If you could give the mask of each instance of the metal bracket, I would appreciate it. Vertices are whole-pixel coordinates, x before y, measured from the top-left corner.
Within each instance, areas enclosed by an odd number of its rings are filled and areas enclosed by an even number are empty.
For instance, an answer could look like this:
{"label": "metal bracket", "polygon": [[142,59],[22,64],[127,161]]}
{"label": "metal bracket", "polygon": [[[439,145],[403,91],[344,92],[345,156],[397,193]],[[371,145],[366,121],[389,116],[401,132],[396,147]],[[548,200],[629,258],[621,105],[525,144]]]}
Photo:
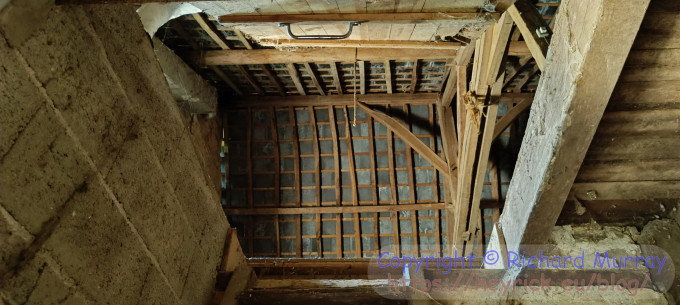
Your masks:
{"label": "metal bracket", "polygon": [[347,33],[340,35],[297,35],[293,34],[290,27],[291,23],[279,23],[278,25],[281,27],[285,27],[287,31],[288,36],[293,39],[303,39],[314,40],[312,39],[325,40],[346,39],[351,35],[354,26],[360,26],[361,22],[349,22],[349,25]]}

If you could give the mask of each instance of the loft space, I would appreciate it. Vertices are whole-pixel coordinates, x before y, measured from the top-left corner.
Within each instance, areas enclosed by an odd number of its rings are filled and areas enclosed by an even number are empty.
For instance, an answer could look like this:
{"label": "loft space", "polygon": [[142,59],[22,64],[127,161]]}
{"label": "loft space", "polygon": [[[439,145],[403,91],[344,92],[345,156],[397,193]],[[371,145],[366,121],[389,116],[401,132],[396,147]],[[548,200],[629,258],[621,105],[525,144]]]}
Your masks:
{"label": "loft space", "polygon": [[0,304],[390,304],[676,304],[680,298],[680,277],[673,263],[680,260],[680,152],[680,94],[679,61],[680,5],[671,1],[482,0],[442,1],[241,0],[192,2],[107,0],[5,1],[0,7]]}

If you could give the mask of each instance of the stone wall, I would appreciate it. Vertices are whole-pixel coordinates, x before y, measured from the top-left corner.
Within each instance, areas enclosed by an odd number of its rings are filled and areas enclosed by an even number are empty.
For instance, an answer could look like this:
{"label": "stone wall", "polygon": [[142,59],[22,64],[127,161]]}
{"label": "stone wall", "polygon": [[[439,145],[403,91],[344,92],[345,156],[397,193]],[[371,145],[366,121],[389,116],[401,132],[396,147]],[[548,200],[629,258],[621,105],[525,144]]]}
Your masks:
{"label": "stone wall", "polygon": [[0,14],[0,191],[0,304],[207,304],[212,296],[217,267],[220,263],[228,224],[220,206],[218,122],[192,119],[181,113],[172,96],[154,54],[150,40],[132,6],[113,5],[58,7],[42,1],[14,1],[5,6]]}

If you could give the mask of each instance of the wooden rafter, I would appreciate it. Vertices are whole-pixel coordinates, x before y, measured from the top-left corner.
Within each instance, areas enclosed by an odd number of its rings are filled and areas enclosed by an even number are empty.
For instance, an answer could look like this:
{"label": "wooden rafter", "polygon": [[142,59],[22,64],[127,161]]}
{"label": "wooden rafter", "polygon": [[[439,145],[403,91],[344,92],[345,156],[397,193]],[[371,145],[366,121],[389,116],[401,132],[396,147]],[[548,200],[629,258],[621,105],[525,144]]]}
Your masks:
{"label": "wooden rafter", "polygon": [[[344,109],[345,133],[347,142],[347,147],[349,170],[352,189],[352,198],[353,206],[355,207],[359,205],[358,192],[358,186],[356,174],[356,169],[355,165],[353,143],[348,112],[348,108],[346,105]],[[360,218],[358,213],[353,213],[354,235],[356,255],[356,259],[363,257],[362,252],[361,233]]]}
{"label": "wooden rafter", "polygon": [[338,94],[339,95],[343,95],[343,90],[342,83],[341,83],[337,67],[337,63],[335,62],[329,62],[329,65],[331,70],[331,74],[333,78],[333,82],[335,87]]}
{"label": "wooden rafter", "polygon": [[307,72],[313,83],[320,95],[324,96],[325,95],[326,95],[324,90],[316,75],[316,74],[309,63],[306,62],[303,64]]}
{"label": "wooden rafter", "polygon": [[387,92],[388,94],[392,94],[393,93],[392,82],[392,74],[390,60],[385,60],[387,61],[384,61],[385,80]]}
{"label": "wooden rafter", "polygon": [[[390,184],[390,198],[393,205],[398,206],[398,196],[396,175],[394,158],[390,157],[388,159],[388,164]],[[398,256],[401,255],[400,239],[399,228],[400,223],[399,220],[399,213],[395,211],[391,213],[393,233],[394,254]],[[387,148],[388,156],[394,156],[394,136],[392,130],[388,129],[387,132]],[[389,116],[390,110],[390,106],[388,105],[386,111]]]}
{"label": "wooden rafter", "polygon": [[[265,64],[261,64],[260,67],[265,74],[276,87],[282,97],[286,95],[286,91],[269,66]],[[237,35],[238,39],[247,49],[252,50],[253,48],[251,44],[245,37],[237,28],[232,31]]]}
{"label": "wooden rafter", "polygon": [[306,92],[303,85],[301,81],[297,70],[294,64],[290,63],[286,65],[287,67],[288,73],[296,87],[298,91],[298,92],[301,96],[305,96]]}
{"label": "wooden rafter", "polygon": [[418,74],[419,60],[415,60],[413,63],[413,67],[412,69],[411,76],[410,93],[413,94],[416,92],[418,80]]}
{"label": "wooden rafter", "polygon": [[[319,145],[317,130],[318,130],[316,120],[315,110],[313,106],[309,106],[308,109],[312,132],[314,163],[315,197],[316,205],[321,208],[321,173]],[[317,257],[323,257],[322,240],[321,213],[315,213],[315,236],[317,247]]]}
{"label": "wooden rafter", "polygon": [[362,102],[357,102],[357,105],[365,112],[376,120],[384,125],[402,139],[408,146],[412,148],[430,163],[434,166],[434,168],[446,176],[448,176],[448,169],[446,162],[431,149],[420,140],[407,128],[402,125],[395,119],[382,112],[376,111],[372,109]]}
{"label": "wooden rafter", "polygon": [[[200,14],[192,14],[193,18],[200,26],[211,38],[221,49],[231,51],[227,41],[222,34],[218,33],[211,21],[208,20],[204,15]],[[244,65],[238,65],[238,69],[244,76],[251,85],[259,94],[264,95],[264,91]],[[216,73],[221,78],[233,89],[232,85],[233,83],[230,78],[226,76],[222,77],[218,69],[213,69]],[[237,88],[236,93],[241,92]]]}
{"label": "wooden rafter", "polygon": [[[552,34],[552,31],[550,27],[542,17],[535,6],[527,0],[517,0],[507,11],[510,15],[525,39],[527,45],[540,70],[544,70],[545,59]],[[539,37],[538,31],[545,31],[545,37]]]}
{"label": "wooden rafter", "polygon": [[366,71],[365,62],[363,61],[357,61],[357,66],[359,74],[359,80],[360,94],[365,95],[366,93]]}
{"label": "wooden rafter", "polygon": [[494,126],[493,139],[497,138],[520,114],[531,105],[532,101],[531,99],[527,99],[522,101],[510,109],[501,119],[497,121],[495,128]]}
{"label": "wooden rafter", "polygon": [[[416,195],[415,173],[413,163],[413,150],[411,146],[407,144],[406,151],[406,160],[409,183],[409,197],[412,204],[417,204]],[[419,243],[420,239],[418,228],[418,217],[416,212],[410,212],[410,218],[413,248],[414,254],[416,257],[420,256],[420,247]],[[408,133],[403,135],[411,135],[419,144],[421,144],[429,150],[429,147],[425,146],[411,131],[410,114],[410,110],[409,105],[403,105],[402,107],[405,119],[405,128]],[[395,131],[395,132],[403,141],[408,143],[406,139],[399,133]],[[403,126],[399,122],[395,121],[399,126]],[[433,152],[435,156],[437,154]]]}
{"label": "wooden rafter", "polygon": [[[341,173],[339,149],[337,123],[335,115],[335,110],[333,107],[329,107],[329,118],[333,148],[334,179],[335,197],[335,206],[340,208],[342,200]],[[343,249],[342,247],[343,243],[342,230],[342,213],[338,212],[335,216],[336,226],[336,254],[337,258],[343,258]]]}

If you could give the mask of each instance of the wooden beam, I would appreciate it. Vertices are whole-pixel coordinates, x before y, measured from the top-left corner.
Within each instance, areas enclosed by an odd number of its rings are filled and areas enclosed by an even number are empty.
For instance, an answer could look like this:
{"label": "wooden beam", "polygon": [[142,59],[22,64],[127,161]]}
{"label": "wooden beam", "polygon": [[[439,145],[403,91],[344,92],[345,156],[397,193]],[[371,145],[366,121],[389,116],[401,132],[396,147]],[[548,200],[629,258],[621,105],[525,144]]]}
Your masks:
{"label": "wooden beam", "polygon": [[[413,149],[408,144],[406,147],[406,161],[408,178],[409,188],[409,198],[412,204],[416,204],[417,202],[415,186],[416,186],[415,175],[413,160]],[[419,234],[417,213],[413,212],[409,212],[411,220],[411,230],[414,255],[416,257],[420,257],[420,248],[419,244],[420,238]],[[411,129],[409,105],[403,105],[402,108],[405,119],[405,126],[407,133],[413,135]],[[415,139],[418,143],[424,144],[416,136]],[[408,142],[402,136],[397,133],[404,142]],[[428,149],[429,151],[429,147],[425,146]],[[399,126],[403,126],[400,123]],[[385,116],[392,118],[386,115]],[[384,125],[388,125],[383,123]]]}
{"label": "wooden beam", "polygon": [[[421,41],[399,40],[386,40],[382,41],[370,40],[274,40],[264,39],[259,42],[260,45],[270,47],[297,48],[310,48],[314,47],[319,48],[374,48],[397,49],[411,49],[430,50],[446,50],[455,51],[462,47],[461,43],[455,42],[437,42]],[[530,54],[528,49],[525,44],[522,42],[517,45],[517,51]]]}
{"label": "wooden beam", "polygon": [[[335,206],[341,206],[342,198],[342,191],[340,175],[341,175],[341,171],[338,136],[337,126],[337,122],[335,114],[335,107],[328,107],[329,115],[329,120],[333,145],[333,162],[334,176],[335,198]],[[335,216],[336,226],[336,254],[337,258],[342,258],[344,253],[342,246],[343,245],[342,230],[342,214],[338,212]],[[335,66],[335,63],[331,64]]]}
{"label": "wooden beam", "polygon": [[[337,106],[352,105],[354,100],[351,94],[344,95],[312,96],[288,96],[284,98],[275,96],[253,97],[246,97],[235,100],[228,107],[241,107],[255,104],[260,105],[287,106],[307,106],[311,105],[320,106]],[[438,95],[434,93],[425,93],[423,94],[373,94],[361,96],[361,101],[367,104],[374,105],[389,105],[387,104],[397,105],[408,104],[419,105],[434,104]]]}
{"label": "wooden beam", "polygon": [[303,64],[314,85],[319,93],[319,94],[323,96],[326,95],[324,90],[315,73],[309,63],[306,62]]}
{"label": "wooden beam", "polygon": [[382,112],[379,112],[372,109],[363,102],[357,102],[357,105],[365,112],[376,120],[384,125],[402,139],[406,144],[412,148],[430,163],[434,166],[434,168],[446,176],[448,176],[448,167],[445,161],[440,157],[419,139],[405,127],[393,118]]}
{"label": "wooden beam", "polygon": [[343,95],[343,90],[342,83],[340,80],[339,73],[337,67],[337,63],[335,62],[329,62],[329,65],[331,70],[331,74],[333,77],[333,82],[338,94],[339,95]]}
{"label": "wooden beam", "polygon": [[216,66],[210,66],[211,70],[223,81],[238,95],[242,97],[243,93],[237,85],[231,80],[229,76],[228,76],[222,71],[220,67]]}
{"label": "wooden beam", "polygon": [[[559,216],[615,86],[646,11],[649,1],[619,2],[614,5],[608,0],[596,0],[585,2],[577,0],[567,0],[562,3],[555,19],[555,32],[552,40],[550,56],[546,60],[547,68],[543,73],[534,101],[534,108],[542,111],[532,111],[522,143],[522,147],[508,192],[499,227],[504,235],[508,251],[521,252],[521,245],[541,244],[546,241]],[[491,237],[490,249],[497,250],[501,248],[495,231]],[[506,278],[515,278],[516,272],[507,274]],[[525,183],[529,178],[533,183]]]}
{"label": "wooden beam", "polygon": [[201,59],[199,66],[226,65],[274,64],[310,62],[354,62],[355,57],[357,61],[383,61],[387,59],[398,61],[414,61],[415,59],[430,60],[445,60],[450,58],[454,58],[456,53],[449,50],[432,50],[425,52],[420,49],[363,48],[362,48],[316,48],[312,49],[285,50],[269,49],[243,50],[213,50],[196,53],[192,57]]}
{"label": "wooden beam", "polygon": [[[272,40],[263,39],[258,43],[263,46],[282,48],[368,48],[391,49],[411,49],[430,50],[446,50],[455,51],[465,46],[456,42],[443,42],[387,40],[388,41],[364,40]],[[525,56],[532,54],[524,41],[512,41],[509,46],[508,55],[513,56]]]}
{"label": "wooden beam", "polygon": [[385,60],[387,61],[384,61],[385,80],[387,92],[388,94],[392,94],[393,92],[392,79],[391,65],[390,60]]}
{"label": "wooden beam", "polygon": [[419,61],[420,60],[415,60],[413,63],[413,67],[412,69],[411,76],[410,93],[413,94],[416,92],[419,75],[418,73]]}
{"label": "wooden beam", "polygon": [[[520,31],[525,41],[540,70],[544,71],[545,59],[552,35],[553,34],[551,28],[542,17],[535,6],[527,0],[517,0],[513,6],[509,7],[507,11],[510,15]],[[544,30],[546,37],[539,37],[538,31]]]}
{"label": "wooden beam", "polygon": [[312,14],[288,14],[254,15],[250,14],[244,15],[223,15],[218,17],[219,22],[225,24],[264,23],[299,23],[312,22],[315,24],[333,22],[345,22],[354,21],[361,22],[397,24],[401,23],[408,24],[427,23],[432,20],[443,20],[447,21],[456,20],[473,20],[482,17],[489,17],[497,19],[501,14],[495,13],[457,12],[440,12],[426,13],[413,12],[409,13],[334,13]]}
{"label": "wooden beam", "polygon": [[[286,95],[286,90],[279,81],[276,76],[271,70],[269,66],[261,63],[260,67],[265,74],[276,87],[282,97]],[[237,35],[238,39],[247,49],[252,50],[253,48],[251,44],[241,32],[240,30],[234,28],[233,32]]]}
{"label": "wooden beam", "polygon": [[289,76],[290,76],[298,91],[298,92],[301,96],[305,96],[306,94],[304,87],[300,79],[299,74],[295,66],[295,64],[291,63],[286,64],[288,70]]}
{"label": "wooden beam", "polygon": [[[317,207],[321,207],[321,180],[320,151],[317,130],[318,130],[316,121],[315,109],[313,106],[309,106],[308,110],[310,123],[311,124],[313,145],[314,163],[315,170],[314,174],[315,186],[315,199]],[[321,217],[321,213],[315,213],[315,223],[316,227],[315,230],[317,249],[317,255],[320,259],[323,257],[322,236]]]}
{"label": "wooden beam", "polygon": [[[294,173],[295,203],[298,207],[301,207],[302,198],[301,193],[301,173],[299,143],[297,132],[296,116],[294,107],[289,107],[288,109],[289,119],[291,123],[291,137],[293,141],[294,167]],[[302,228],[301,213],[295,216],[296,252],[296,257],[302,257]]]}
{"label": "wooden beam", "polygon": [[192,14],[194,19],[199,25],[208,35],[221,49],[225,50],[229,50],[230,48],[226,40],[223,35],[219,35],[217,31],[211,21],[205,16],[199,13]]}
{"label": "wooden beam", "polygon": [[471,91],[479,97],[472,101],[474,109],[468,111],[461,152],[458,184],[455,204],[456,214],[455,226],[450,240],[457,250],[467,253],[473,248],[469,245],[476,233],[478,222],[483,183],[486,174],[487,166],[498,107],[493,101],[500,96],[503,82],[503,73],[500,73],[503,66],[503,58],[509,38],[512,25],[512,21],[506,12],[501,17],[497,23],[488,28],[476,45]]}
{"label": "wooden beam", "polygon": [[[350,125],[351,124],[348,112],[348,107],[344,105],[344,112],[345,132],[347,147],[348,162],[350,178],[352,188],[351,192],[352,196],[352,203],[354,207],[359,207],[358,190],[358,184],[356,174],[356,170],[352,137]],[[353,213],[354,236],[355,242],[356,258],[362,258],[361,230],[360,219],[358,212]]]}

